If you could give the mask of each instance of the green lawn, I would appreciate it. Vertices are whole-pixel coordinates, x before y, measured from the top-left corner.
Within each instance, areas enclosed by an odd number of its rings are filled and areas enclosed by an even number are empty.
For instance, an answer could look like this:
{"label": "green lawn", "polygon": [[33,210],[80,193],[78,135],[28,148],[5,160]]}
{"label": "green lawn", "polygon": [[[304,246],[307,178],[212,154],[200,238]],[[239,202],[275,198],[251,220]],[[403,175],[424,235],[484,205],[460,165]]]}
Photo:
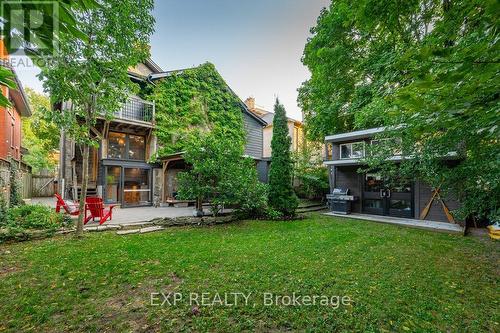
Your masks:
{"label": "green lawn", "polygon": [[[47,240],[0,246],[0,331],[96,331],[262,331],[401,331],[418,332],[499,331],[498,290],[499,285],[498,244],[480,239],[353,220],[339,219],[313,214],[309,219],[290,222],[247,221],[228,225],[200,228],[179,228],[143,235],[117,236],[114,232],[90,234],[81,242],[62,236]],[[282,295],[311,295],[348,296],[353,300],[349,306],[263,306],[263,295],[267,292]],[[211,293],[251,293],[248,305],[228,306],[200,306],[195,310],[188,300],[189,293]],[[176,305],[151,306],[150,292],[180,292],[185,298]]]}

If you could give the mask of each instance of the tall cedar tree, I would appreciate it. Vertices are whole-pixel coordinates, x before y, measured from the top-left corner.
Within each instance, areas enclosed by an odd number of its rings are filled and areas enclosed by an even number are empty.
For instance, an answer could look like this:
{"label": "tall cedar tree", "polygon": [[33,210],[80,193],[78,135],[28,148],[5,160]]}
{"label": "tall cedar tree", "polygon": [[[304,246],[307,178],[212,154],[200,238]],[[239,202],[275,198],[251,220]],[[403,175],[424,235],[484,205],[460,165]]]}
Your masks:
{"label": "tall cedar tree", "polygon": [[290,147],[291,149],[291,139],[288,133],[287,119],[284,107],[277,98],[274,108],[275,114],[273,122],[273,136],[271,144],[272,151],[270,172],[269,177],[269,203],[270,207],[280,212],[285,216],[293,216],[298,205],[298,201],[292,186],[293,168]]}

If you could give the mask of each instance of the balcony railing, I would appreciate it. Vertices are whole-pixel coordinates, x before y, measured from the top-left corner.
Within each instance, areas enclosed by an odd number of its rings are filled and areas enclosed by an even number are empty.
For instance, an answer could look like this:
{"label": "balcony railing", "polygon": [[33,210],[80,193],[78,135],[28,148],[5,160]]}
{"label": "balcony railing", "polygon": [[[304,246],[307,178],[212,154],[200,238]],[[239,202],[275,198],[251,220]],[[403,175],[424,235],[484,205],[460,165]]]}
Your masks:
{"label": "balcony railing", "polygon": [[136,122],[149,123],[153,123],[155,114],[155,103],[143,100],[137,97],[129,97],[126,103],[122,106],[122,108],[114,113],[115,118]]}

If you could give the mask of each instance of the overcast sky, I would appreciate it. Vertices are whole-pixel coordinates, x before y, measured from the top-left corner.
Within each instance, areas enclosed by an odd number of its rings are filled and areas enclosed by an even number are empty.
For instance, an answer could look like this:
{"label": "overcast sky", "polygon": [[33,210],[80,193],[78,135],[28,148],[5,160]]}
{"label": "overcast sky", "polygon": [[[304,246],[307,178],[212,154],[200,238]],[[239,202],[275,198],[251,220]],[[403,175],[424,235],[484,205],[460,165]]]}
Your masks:
{"label": "overcast sky", "polygon": [[[156,0],[154,14],[156,20],[155,31],[151,41],[152,59],[165,70],[170,70],[195,66],[208,61],[214,63],[220,73],[242,100],[251,95],[256,98],[256,103],[271,110],[276,96],[280,98],[291,118],[301,119],[301,112],[296,102],[297,90],[301,83],[309,77],[308,70],[301,64],[300,59],[311,27],[315,25],[316,20],[322,8],[328,6],[330,0]],[[24,85],[42,92],[42,85],[35,76],[38,71],[18,68],[18,73]]]}

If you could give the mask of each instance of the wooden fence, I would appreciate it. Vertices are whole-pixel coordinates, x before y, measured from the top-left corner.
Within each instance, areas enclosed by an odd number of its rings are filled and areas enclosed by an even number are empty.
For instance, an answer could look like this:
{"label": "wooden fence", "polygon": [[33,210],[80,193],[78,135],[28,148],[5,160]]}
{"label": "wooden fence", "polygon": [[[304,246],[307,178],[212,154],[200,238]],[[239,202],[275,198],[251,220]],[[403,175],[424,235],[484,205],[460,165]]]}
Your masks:
{"label": "wooden fence", "polygon": [[55,188],[54,183],[55,179],[54,175],[47,174],[43,174],[32,175],[32,186],[31,193],[33,197],[52,197],[55,193]]}
{"label": "wooden fence", "polygon": [[[23,199],[28,199],[34,197],[52,197],[55,193],[55,175],[49,171],[43,170],[40,174],[34,175],[31,172],[31,168],[22,162],[14,162],[19,163],[17,166],[21,195]],[[10,175],[11,171],[10,162],[0,158],[0,193],[8,202],[10,193]]]}
{"label": "wooden fence", "polygon": [[32,197],[32,174],[28,172],[22,172],[21,177],[20,183],[21,185],[21,195],[23,199],[27,199]]}

